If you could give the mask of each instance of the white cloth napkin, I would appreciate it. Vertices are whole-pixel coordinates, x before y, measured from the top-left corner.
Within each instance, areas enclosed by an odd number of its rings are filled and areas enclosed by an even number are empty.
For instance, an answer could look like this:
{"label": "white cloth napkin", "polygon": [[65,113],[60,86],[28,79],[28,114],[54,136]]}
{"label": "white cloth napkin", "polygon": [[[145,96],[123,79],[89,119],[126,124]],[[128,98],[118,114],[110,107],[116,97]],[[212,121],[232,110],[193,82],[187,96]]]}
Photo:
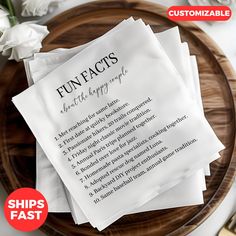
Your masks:
{"label": "white cloth napkin", "polygon": [[[212,154],[219,152],[223,147],[203,116],[199,114],[199,109],[196,102],[190,96],[178,73],[161,47],[155,36],[140,20],[109,35],[104,39],[91,45],[21,94],[13,98],[13,102],[22,114],[42,147],[77,203],[82,209],[91,224],[101,230],[123,215],[151,200],[157,195],[169,189],[215,159]],[[105,152],[108,142],[98,149],[88,144],[87,149],[73,151],[75,146],[63,147],[76,137],[81,135],[83,143],[90,139],[88,133],[90,129],[94,130],[94,126],[104,121],[96,120],[95,116],[102,113],[107,109],[111,112],[104,114],[108,123],[99,130],[95,129],[93,136],[105,130],[116,130],[116,140],[120,141],[119,148],[109,150],[109,163],[102,161],[106,157]],[[108,177],[114,169],[109,169],[106,176],[102,175],[98,178],[107,178],[104,184],[100,186],[100,179],[92,178],[92,182],[87,184],[86,180],[100,172],[100,169],[105,169],[112,164],[113,168],[120,169],[119,175]],[[77,80],[77,85],[82,86],[78,91],[76,87],[65,88],[68,81],[73,85],[70,79],[77,78],[82,76],[85,84]],[[76,158],[78,152],[86,163],[77,169],[76,164],[78,160],[71,165],[72,158]],[[101,70],[96,69],[97,73],[88,67],[94,68],[92,63],[102,64]],[[116,154],[121,158],[126,157],[124,163],[113,165],[117,160]],[[80,134],[71,132],[78,127],[83,128]],[[121,125],[122,116],[127,117],[126,123]],[[140,148],[148,139],[151,144]],[[104,57],[110,62],[103,65]],[[89,156],[88,148],[93,152]],[[107,119],[113,115],[113,120]],[[138,140],[133,145],[129,143]],[[80,112],[78,117],[77,105]],[[155,145],[155,152],[151,151]],[[87,159],[91,160],[87,166]],[[67,139],[68,132],[71,136]],[[133,152],[131,156],[127,152]],[[83,176],[79,180],[78,175]],[[91,167],[93,172],[88,171]],[[209,144],[204,148],[205,143]],[[108,109],[112,105],[112,110]],[[102,110],[97,110],[99,106]],[[149,153],[147,157],[144,153]],[[102,77],[99,73],[103,73]]]}
{"label": "white cloth napkin", "polygon": [[[154,210],[183,206],[201,204],[203,201],[201,189],[205,190],[206,189],[204,176],[199,173],[168,191],[159,196],[143,206],[141,209],[136,209],[135,212]],[[37,153],[40,154],[36,156],[37,160],[37,171],[36,188],[46,196],[50,196],[48,198],[49,209],[53,212],[60,212],[62,206],[60,197],[64,198],[66,200],[64,188],[59,185],[61,180],[57,180],[46,182],[44,176],[52,176],[53,180],[57,174],[55,170],[49,161],[41,148],[37,146]],[[181,46],[181,43],[178,28],[176,27],[162,33],[156,34],[167,54],[181,75],[193,80],[190,75],[192,69],[190,63],[186,63],[190,68],[184,66],[184,62],[188,61],[189,55],[188,50],[184,50],[184,46]],[[62,49],[54,52],[36,54],[32,69],[31,69],[29,74],[34,74],[34,70],[36,70],[37,76],[36,82],[58,66],[59,66],[58,61],[63,63],[62,59],[67,60],[66,51]],[[87,221],[80,215],[81,211],[78,210],[74,215],[78,215],[77,221],[78,225]],[[74,56],[79,50],[79,48],[74,48],[73,52]],[[202,179],[202,188],[198,188],[200,180],[198,179]],[[65,204],[65,209],[62,211],[68,211],[68,205]],[[59,189],[63,193],[60,195]],[[58,205],[57,202],[58,197],[59,198]],[[41,168],[42,165],[45,168]],[[49,173],[45,173],[46,170]],[[53,194],[55,191],[57,194]],[[71,206],[72,209],[75,208]],[[197,73],[196,76],[198,78]]]}

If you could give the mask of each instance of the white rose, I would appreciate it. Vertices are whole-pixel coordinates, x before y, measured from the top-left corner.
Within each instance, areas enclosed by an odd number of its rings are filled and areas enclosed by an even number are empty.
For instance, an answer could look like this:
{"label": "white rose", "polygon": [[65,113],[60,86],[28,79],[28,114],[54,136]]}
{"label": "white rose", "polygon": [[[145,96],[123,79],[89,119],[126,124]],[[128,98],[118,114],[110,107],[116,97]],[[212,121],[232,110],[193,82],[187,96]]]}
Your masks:
{"label": "white rose", "polygon": [[56,7],[57,7],[59,3],[63,1],[64,0],[22,0],[22,11],[21,15],[24,16],[41,16],[45,15],[50,11],[51,11]]}
{"label": "white rose", "polygon": [[8,13],[3,9],[2,10],[0,6],[0,36],[1,34],[5,29],[10,28],[10,22],[8,17]]}
{"label": "white rose", "polygon": [[20,60],[31,56],[42,48],[42,44],[41,43],[42,41],[46,36],[49,32],[46,26],[42,26],[28,22],[16,25],[11,28],[5,30],[0,38],[0,53],[1,51],[4,56],[10,56],[8,60],[13,60],[20,61]]}

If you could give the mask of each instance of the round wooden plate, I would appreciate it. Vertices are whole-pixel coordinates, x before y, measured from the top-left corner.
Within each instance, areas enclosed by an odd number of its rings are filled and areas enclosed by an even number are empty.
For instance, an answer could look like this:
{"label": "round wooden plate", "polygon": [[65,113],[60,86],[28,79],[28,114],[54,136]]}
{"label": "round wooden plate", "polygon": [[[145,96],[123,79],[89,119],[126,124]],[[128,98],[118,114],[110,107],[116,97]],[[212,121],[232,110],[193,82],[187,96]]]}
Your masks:
{"label": "round wooden plate", "polygon": [[[123,217],[103,231],[99,232],[88,224],[77,226],[73,223],[70,214],[49,214],[47,221],[41,229],[49,235],[114,235],[118,236],[136,235],[140,236],[149,235],[159,236],[164,235],[186,235],[202,223],[219,205],[230,188],[234,178],[236,165],[235,148],[235,115],[234,100],[236,92],[236,77],[228,60],[211,39],[194,24],[189,22],[173,22],[167,19],[165,8],[159,5],[142,1],[98,1],[76,7],[67,11],[51,20],[48,24],[50,33],[44,42],[44,51],[60,47],[71,47],[85,43],[98,37],[113,27],[122,20],[131,16],[142,19],[151,26],[156,33],[177,25],[180,27],[182,39],[189,43],[192,54],[197,55],[201,81],[201,87],[204,105],[205,115],[218,136],[226,147],[220,159],[211,164],[211,176],[207,178],[207,189],[204,193],[205,205],[186,207],[135,214]],[[8,193],[19,187],[35,187],[35,139],[21,116],[11,102],[12,97],[27,88],[27,83],[23,63],[8,62],[0,76],[0,173],[1,181]]]}

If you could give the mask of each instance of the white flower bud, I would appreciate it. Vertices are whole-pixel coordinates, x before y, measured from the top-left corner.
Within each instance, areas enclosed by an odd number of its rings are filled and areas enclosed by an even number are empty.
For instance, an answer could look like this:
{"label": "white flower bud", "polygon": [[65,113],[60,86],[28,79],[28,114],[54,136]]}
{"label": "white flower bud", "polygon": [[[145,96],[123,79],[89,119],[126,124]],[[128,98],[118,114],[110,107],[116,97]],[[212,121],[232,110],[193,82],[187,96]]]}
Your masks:
{"label": "white flower bud", "polygon": [[21,15],[24,16],[41,16],[45,15],[56,7],[57,7],[59,3],[63,1],[64,0],[22,0],[22,11]]}
{"label": "white flower bud", "polygon": [[6,29],[10,28],[10,22],[9,20],[7,11],[4,11],[6,10],[0,8],[0,36],[2,32]]}

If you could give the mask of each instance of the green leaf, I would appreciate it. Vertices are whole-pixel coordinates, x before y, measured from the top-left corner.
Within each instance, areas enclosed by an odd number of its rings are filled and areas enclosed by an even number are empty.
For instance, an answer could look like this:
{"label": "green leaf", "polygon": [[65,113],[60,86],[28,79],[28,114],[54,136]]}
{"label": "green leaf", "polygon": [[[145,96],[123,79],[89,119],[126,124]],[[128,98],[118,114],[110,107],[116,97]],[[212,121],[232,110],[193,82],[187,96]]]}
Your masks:
{"label": "green leaf", "polygon": [[11,26],[13,26],[17,24],[18,23],[17,20],[15,13],[14,5],[13,5],[11,0],[0,0],[0,4],[8,10],[9,16],[8,16]]}

